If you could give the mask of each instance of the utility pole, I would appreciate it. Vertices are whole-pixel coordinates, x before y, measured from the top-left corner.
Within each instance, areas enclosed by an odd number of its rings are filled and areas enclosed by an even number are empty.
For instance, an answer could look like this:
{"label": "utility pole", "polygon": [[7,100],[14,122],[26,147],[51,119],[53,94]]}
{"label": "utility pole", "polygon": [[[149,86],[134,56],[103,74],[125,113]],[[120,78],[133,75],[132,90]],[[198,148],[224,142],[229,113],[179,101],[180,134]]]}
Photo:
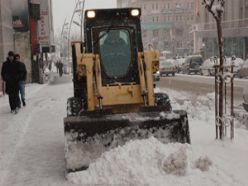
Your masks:
{"label": "utility pole", "polygon": [[81,15],[80,19],[81,17],[80,22],[81,20],[80,27],[81,25],[80,30],[80,38],[82,43],[83,39],[83,26],[84,12],[85,0],[83,0],[81,4]]}
{"label": "utility pole", "polygon": [[64,42],[65,32],[66,27],[68,30],[68,24],[70,23],[66,22],[66,20],[65,18],[64,24],[63,24],[61,33],[60,38],[60,55],[62,58],[62,54],[63,50],[62,52],[63,48],[62,50],[63,47],[62,47],[64,43],[63,40]]}

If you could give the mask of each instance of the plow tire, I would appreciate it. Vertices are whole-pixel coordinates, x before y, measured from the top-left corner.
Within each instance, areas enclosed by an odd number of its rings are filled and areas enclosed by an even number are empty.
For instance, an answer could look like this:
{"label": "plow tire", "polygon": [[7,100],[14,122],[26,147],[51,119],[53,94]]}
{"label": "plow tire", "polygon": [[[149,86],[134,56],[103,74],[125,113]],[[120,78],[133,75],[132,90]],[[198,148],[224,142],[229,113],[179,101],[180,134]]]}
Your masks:
{"label": "plow tire", "polygon": [[166,111],[171,111],[172,109],[170,102],[169,96],[165,93],[155,93],[155,101],[157,106],[162,106],[166,108]]}
{"label": "plow tire", "polygon": [[82,109],[83,108],[82,105],[82,100],[80,98],[70,97],[72,98],[68,98],[67,103],[67,116],[77,116]]}

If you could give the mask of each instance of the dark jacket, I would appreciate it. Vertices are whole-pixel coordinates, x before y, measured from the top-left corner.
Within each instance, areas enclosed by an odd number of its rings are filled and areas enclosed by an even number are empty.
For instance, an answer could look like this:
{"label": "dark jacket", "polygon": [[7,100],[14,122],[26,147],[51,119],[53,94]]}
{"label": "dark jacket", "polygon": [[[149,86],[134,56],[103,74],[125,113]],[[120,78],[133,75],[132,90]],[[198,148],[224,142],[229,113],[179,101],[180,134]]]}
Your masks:
{"label": "dark jacket", "polygon": [[27,72],[25,64],[22,62],[18,62],[19,64],[19,80],[22,81],[26,81],[27,76]]}
{"label": "dark jacket", "polygon": [[7,59],[8,60],[3,63],[1,74],[2,78],[6,83],[6,93],[9,94],[16,92],[18,92],[19,88],[18,86],[19,78],[19,66],[18,62],[12,61],[14,62],[12,62]]}

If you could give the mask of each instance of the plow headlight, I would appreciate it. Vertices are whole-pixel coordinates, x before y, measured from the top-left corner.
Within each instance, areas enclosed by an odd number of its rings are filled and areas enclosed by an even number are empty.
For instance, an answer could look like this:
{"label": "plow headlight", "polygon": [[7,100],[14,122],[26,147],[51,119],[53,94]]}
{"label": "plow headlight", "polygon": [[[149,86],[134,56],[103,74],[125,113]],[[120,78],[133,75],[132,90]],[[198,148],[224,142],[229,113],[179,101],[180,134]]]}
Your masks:
{"label": "plow headlight", "polygon": [[95,11],[88,11],[87,14],[87,18],[95,18],[96,14],[95,15]]}
{"label": "plow headlight", "polygon": [[131,15],[134,16],[139,16],[140,13],[138,9],[132,9],[131,11]]}

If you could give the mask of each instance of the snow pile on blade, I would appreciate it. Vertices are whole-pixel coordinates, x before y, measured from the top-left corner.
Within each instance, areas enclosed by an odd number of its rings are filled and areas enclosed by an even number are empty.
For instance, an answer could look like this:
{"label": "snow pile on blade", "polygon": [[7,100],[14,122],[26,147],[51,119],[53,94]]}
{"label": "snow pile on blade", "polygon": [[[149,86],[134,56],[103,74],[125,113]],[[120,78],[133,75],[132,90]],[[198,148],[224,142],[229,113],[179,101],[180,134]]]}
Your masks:
{"label": "snow pile on blade", "polygon": [[74,141],[73,139],[77,138],[79,135],[84,136],[84,134],[79,134],[76,132],[66,134],[66,153],[67,169],[72,169],[70,170],[76,169],[82,167],[88,167],[89,164],[95,161],[99,157],[106,151],[119,146],[123,146],[127,142],[133,139],[144,139],[144,137],[150,138],[148,137],[154,136],[158,138],[161,142],[165,143],[169,143],[170,139],[166,136],[169,136],[168,131],[160,129],[152,128],[149,130],[127,127],[123,129],[112,130],[104,134],[100,135],[96,135],[92,137],[88,137],[86,142]]}
{"label": "snow pile on blade", "polygon": [[[127,141],[138,139],[146,139],[152,136],[156,138],[163,143],[177,142],[184,143],[190,143],[189,129],[187,115],[184,111],[174,111],[173,113],[155,112],[145,113],[147,112],[107,115],[103,117],[95,118],[91,118],[86,116],[78,117],[71,117],[65,118],[65,135],[66,139],[65,144],[65,150],[66,166],[67,172],[71,172],[80,171],[88,168],[91,163],[95,162],[96,159],[100,157],[102,153],[118,146],[123,146]],[[142,114],[147,114],[143,118]]]}
{"label": "snow pile on blade", "polygon": [[[68,180],[76,184],[88,185],[130,185],[134,186],[149,185],[163,186],[170,185],[219,185],[223,180],[222,176],[215,167],[213,162],[206,156],[194,155],[191,149],[190,145],[177,143],[165,144],[162,143],[152,136],[150,139],[130,141],[125,145],[103,153],[101,157],[91,164],[88,170],[69,174],[67,176]],[[230,178],[225,178],[226,180],[231,182]]]}

